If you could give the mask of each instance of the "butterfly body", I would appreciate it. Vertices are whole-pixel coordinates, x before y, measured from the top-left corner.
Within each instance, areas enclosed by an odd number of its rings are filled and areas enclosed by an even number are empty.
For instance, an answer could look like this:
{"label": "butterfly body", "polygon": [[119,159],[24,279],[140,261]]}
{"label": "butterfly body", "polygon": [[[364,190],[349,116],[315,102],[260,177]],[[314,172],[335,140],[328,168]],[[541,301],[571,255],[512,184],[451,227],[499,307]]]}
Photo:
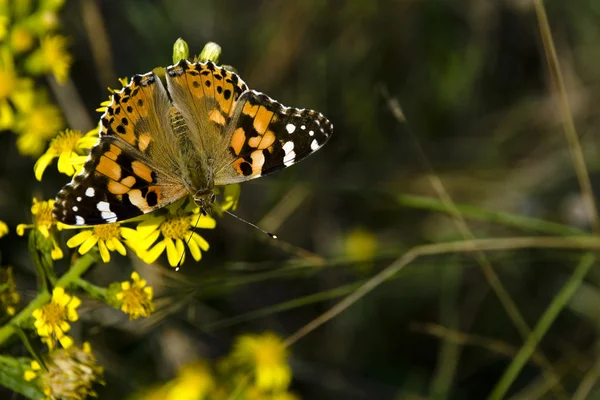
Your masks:
{"label": "butterfly body", "polygon": [[251,180],[277,171],[301,160],[323,146],[331,134],[333,128],[330,122],[319,113],[311,110],[286,107],[263,94],[252,90],[234,73],[209,62],[195,63],[183,60],[177,64],[167,67],[164,82],[152,72],[134,76],[127,86],[112,96],[112,100],[101,118],[98,143],[92,150],[82,172],[58,193],[53,214],[58,221],[73,225],[92,225],[122,221],[173,203],[189,194],[205,213],[209,213],[214,199],[214,187]]}

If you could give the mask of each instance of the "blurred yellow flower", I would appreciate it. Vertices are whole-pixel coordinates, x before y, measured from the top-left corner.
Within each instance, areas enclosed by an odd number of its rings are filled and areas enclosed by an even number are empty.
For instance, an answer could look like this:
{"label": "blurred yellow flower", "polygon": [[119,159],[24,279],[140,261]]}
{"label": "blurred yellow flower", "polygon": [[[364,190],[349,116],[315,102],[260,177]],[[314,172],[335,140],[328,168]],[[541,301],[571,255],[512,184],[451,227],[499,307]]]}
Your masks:
{"label": "blurred yellow flower", "polygon": [[49,400],[60,399],[83,400],[89,397],[96,397],[97,393],[92,388],[94,383],[104,384],[102,379],[103,369],[98,363],[88,343],[84,343],[81,349],[76,346],[72,346],[67,349],[56,349],[44,357],[44,368],[35,360],[31,362],[31,369],[24,371],[24,380],[29,381],[35,380]]}
{"label": "blurred yellow flower", "polygon": [[[135,248],[138,256],[146,263],[153,263],[166,249],[168,261],[172,267],[176,267],[185,254],[185,242],[188,246],[192,257],[198,262],[201,258],[201,250],[206,252],[209,248],[208,242],[192,229],[196,228],[209,229],[215,229],[216,221],[209,216],[201,215],[199,208],[191,204],[180,210],[177,205],[168,207],[169,214],[149,217],[137,225],[135,238],[132,238],[132,244]],[[163,239],[154,244],[162,234]]]}
{"label": "blurred yellow flower", "polygon": [[15,52],[20,53],[25,52],[29,50],[33,47],[34,43],[34,35],[29,29],[24,26],[15,26],[10,33],[10,43],[11,47]]}
{"label": "blurred yellow flower", "polygon": [[35,320],[34,325],[38,334],[48,345],[51,350],[54,346],[56,340],[58,340],[64,348],[70,347],[73,342],[71,338],[64,334],[70,330],[70,325],[68,321],[78,321],[77,307],[82,303],[77,297],[68,295],[62,287],[55,287],[53,291],[51,301],[43,306],[33,311],[32,315]]}
{"label": "blurred yellow flower", "polygon": [[378,245],[376,236],[372,233],[362,228],[356,228],[347,235],[345,242],[345,250],[348,257],[357,261],[366,261],[370,260],[375,256]]}
{"label": "blurred yellow flower", "polygon": [[33,198],[33,204],[31,208],[31,212],[34,218],[34,224],[19,224],[16,229],[16,231],[19,236],[23,236],[25,229],[37,228],[40,232],[46,238],[50,237],[50,230],[56,222],[52,216],[52,211],[55,200],[52,199],[47,201],[39,201],[35,198]]}
{"label": "blurred yellow flower", "polygon": [[19,135],[17,142],[17,146],[21,154],[25,155],[38,156],[43,152],[47,141],[56,135],[64,125],[64,121],[59,108],[53,104],[47,103],[43,103],[34,106],[27,112],[22,113],[19,120],[16,123],[15,129]]}
{"label": "blurred yellow flower", "polygon": [[30,70],[35,73],[52,73],[59,83],[65,83],[68,79],[69,70],[72,63],[72,57],[66,50],[68,41],[66,37],[61,35],[49,35],[41,38],[40,49],[34,53],[28,61],[28,65]]}
{"label": "blurred yellow flower", "polygon": [[260,391],[286,391],[291,381],[291,370],[287,363],[288,352],[281,338],[275,334],[270,332],[266,332],[259,335],[248,334],[240,336],[236,341],[231,356],[233,362],[252,371],[255,385]]}
{"label": "blurred yellow flower", "polygon": [[121,302],[121,310],[125,313],[129,315],[131,320],[141,317],[147,317],[154,311],[153,294],[152,287],[146,286],[147,282],[141,278],[137,272],[134,272],[130,275],[133,282],[125,281],[121,282],[121,291],[116,294],[115,298]]}
{"label": "blurred yellow flower", "polygon": [[168,400],[201,400],[208,399],[211,392],[215,387],[215,381],[208,366],[202,362],[195,362],[184,366],[178,371],[177,377],[167,384],[165,388],[165,393],[163,399]]}
{"label": "blurred yellow flower", "polygon": [[8,49],[3,49],[0,53],[0,100],[6,99],[12,94],[18,83],[18,79],[14,64],[14,61],[12,56]]}
{"label": "blurred yellow flower", "polygon": [[20,301],[20,297],[16,289],[16,284],[14,280],[13,271],[12,266],[7,268],[0,268],[0,285],[3,289],[0,293],[0,302],[4,310],[5,314],[9,316],[13,316],[16,312],[16,307]]}
{"label": "blurred yellow flower", "polygon": [[72,248],[79,246],[78,250],[79,254],[85,254],[97,244],[102,259],[105,263],[110,261],[110,253],[115,251],[124,256],[126,255],[126,249],[121,240],[126,239],[135,235],[136,233],[134,229],[120,226],[119,223],[96,225],[78,233],[67,241],[67,247]]}
{"label": "blurred yellow flower", "polygon": [[92,129],[84,135],[78,130],[67,129],[61,133],[51,141],[48,149],[37,161],[34,167],[35,178],[40,181],[45,170],[50,163],[54,158],[58,158],[58,171],[70,176],[74,175],[80,171],[87,158],[86,153],[97,142],[98,138],[97,129]]}
{"label": "blurred yellow flower", "polygon": [[0,15],[0,41],[4,40],[8,32],[8,28],[10,20],[9,19],[7,15]]}
{"label": "blurred yellow flower", "polygon": [[0,220],[0,238],[8,234],[9,230],[9,229],[6,223]]}

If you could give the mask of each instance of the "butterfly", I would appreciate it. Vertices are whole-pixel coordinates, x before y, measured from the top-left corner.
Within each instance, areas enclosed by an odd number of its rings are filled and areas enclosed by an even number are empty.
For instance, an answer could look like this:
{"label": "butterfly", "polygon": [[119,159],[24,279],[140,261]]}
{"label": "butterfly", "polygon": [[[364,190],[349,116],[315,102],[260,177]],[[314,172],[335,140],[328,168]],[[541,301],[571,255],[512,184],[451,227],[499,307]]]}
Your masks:
{"label": "butterfly", "polygon": [[163,80],[153,72],[134,76],[122,90],[113,93],[110,103],[100,120],[98,143],[92,148],[81,172],[57,194],[52,214],[56,220],[69,225],[91,225],[119,222],[159,209],[190,195],[204,214],[209,213],[215,200],[214,187],[243,182],[273,173],[296,163],[321,148],[332,134],[333,126],[322,114],[312,110],[287,107],[259,92],[250,89],[237,74],[211,62],[193,62],[183,60],[166,68]]}

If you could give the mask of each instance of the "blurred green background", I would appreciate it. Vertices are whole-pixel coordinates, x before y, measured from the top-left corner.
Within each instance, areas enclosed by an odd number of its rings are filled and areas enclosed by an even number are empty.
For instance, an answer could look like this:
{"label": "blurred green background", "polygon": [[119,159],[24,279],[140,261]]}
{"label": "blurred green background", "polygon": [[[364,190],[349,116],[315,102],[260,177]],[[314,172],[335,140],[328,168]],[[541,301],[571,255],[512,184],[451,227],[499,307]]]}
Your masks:
{"label": "blurred green background", "polygon": [[[189,258],[178,273],[168,266],[164,256],[152,267],[115,254],[109,264],[96,266],[86,278],[101,285],[128,278],[132,265],[156,288],[157,312],[147,320],[130,322],[125,315],[93,300],[84,300],[76,336],[90,341],[105,372],[107,386],[99,388],[100,399],[119,399],[149,385],[172,378],[180,365],[198,358],[214,360],[228,353],[233,339],[241,333],[271,330],[285,337],[307,324],[414,246],[465,238],[438,198],[429,176],[436,175],[462,212],[475,238],[579,234],[590,229],[562,125],[562,110],[553,92],[533,2],[513,0],[225,1],[68,0],[60,15],[62,33],[70,37],[70,51],[74,58],[70,83],[53,91],[53,96],[66,96],[61,104],[69,127],[86,131],[97,124],[99,103],[107,99],[107,86],[119,88],[117,79],[171,64],[172,45],[179,36],[188,42],[191,53],[198,54],[208,40],[223,46],[222,63],[234,66],[248,85],[288,105],[318,110],[334,123],[334,135],[324,148],[304,162],[273,175],[243,185],[238,215],[278,234],[278,242],[229,217],[220,218],[216,230],[200,232],[212,245],[199,264]],[[292,345],[293,392],[305,399],[481,399],[488,395],[525,341],[487,281],[474,254],[421,257],[341,314]],[[548,0],[545,4],[570,102],[592,184],[599,188],[600,2]],[[516,398],[571,398],[597,363],[600,267],[595,265],[537,347],[560,379],[549,383],[541,360],[530,358],[508,392]],[[529,327],[534,327],[581,259],[581,251],[553,249],[487,252],[487,259]],[[33,179],[33,160],[15,151],[15,134],[0,133],[0,218],[12,226],[29,221],[31,197],[52,198],[69,179],[50,167],[42,183]],[[27,241],[12,233],[0,242],[1,264],[14,266],[24,304],[35,294],[36,276],[27,251]],[[508,223],[521,215],[558,224],[550,227],[536,222]],[[600,389],[591,389],[590,398],[600,398]],[[406,121],[398,120],[400,108]]]}

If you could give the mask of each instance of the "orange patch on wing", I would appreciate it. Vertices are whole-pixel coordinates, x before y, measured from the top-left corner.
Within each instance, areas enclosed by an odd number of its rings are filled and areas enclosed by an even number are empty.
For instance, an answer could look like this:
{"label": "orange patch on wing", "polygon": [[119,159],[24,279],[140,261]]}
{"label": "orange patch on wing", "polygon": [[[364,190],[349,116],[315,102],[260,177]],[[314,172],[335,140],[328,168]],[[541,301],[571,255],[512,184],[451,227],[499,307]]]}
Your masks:
{"label": "orange patch on wing", "polygon": [[243,128],[237,128],[234,132],[232,136],[231,142],[231,146],[233,149],[236,155],[239,155],[242,148],[246,140],[246,136],[245,132]]}
{"label": "orange patch on wing", "polygon": [[120,182],[125,185],[129,187],[132,187],[136,182],[136,181],[135,177],[131,176],[126,176],[128,177],[123,178]]}
{"label": "orange patch on wing", "polygon": [[218,124],[223,126],[227,123],[225,119],[219,110],[215,109],[214,109],[209,112],[209,119],[214,122]]}
{"label": "orange patch on wing", "polygon": [[113,160],[103,155],[95,169],[98,173],[102,174],[115,181],[120,180],[121,176],[121,167]]}
{"label": "orange patch on wing", "polygon": [[152,182],[152,171],[147,165],[142,162],[138,161],[133,161],[131,164],[134,174],[138,176],[148,182]]}
{"label": "orange patch on wing", "polygon": [[113,194],[117,195],[121,195],[126,193],[130,191],[130,187],[128,187],[116,181],[110,180],[108,183],[108,190]]}
{"label": "orange patch on wing", "polygon": [[248,102],[246,102],[243,107],[242,112],[243,114],[252,117],[254,117],[258,111],[258,110],[260,106],[258,105],[252,105]]}
{"label": "orange patch on wing", "polygon": [[127,129],[126,127],[124,134],[120,133],[117,132],[118,137],[119,137],[124,140],[128,143],[132,145],[135,145],[136,139],[133,129]]}
{"label": "orange patch on wing", "polygon": [[267,130],[264,134],[262,140],[259,145],[257,149],[265,149],[270,147],[275,141],[275,136],[273,132],[269,130]]}
{"label": "orange patch on wing", "polygon": [[254,118],[253,125],[256,131],[261,135],[265,132],[273,116],[273,112],[267,110],[265,107],[261,106],[258,111]]}
{"label": "orange patch on wing", "polygon": [[244,164],[245,160],[242,158],[238,158],[237,160],[233,162],[233,166],[236,171],[240,176],[244,176],[244,174],[240,167],[243,162]]}
{"label": "orange patch on wing", "polygon": [[138,142],[138,147],[140,151],[145,152],[151,140],[150,135],[146,133],[142,133],[139,135]]}

